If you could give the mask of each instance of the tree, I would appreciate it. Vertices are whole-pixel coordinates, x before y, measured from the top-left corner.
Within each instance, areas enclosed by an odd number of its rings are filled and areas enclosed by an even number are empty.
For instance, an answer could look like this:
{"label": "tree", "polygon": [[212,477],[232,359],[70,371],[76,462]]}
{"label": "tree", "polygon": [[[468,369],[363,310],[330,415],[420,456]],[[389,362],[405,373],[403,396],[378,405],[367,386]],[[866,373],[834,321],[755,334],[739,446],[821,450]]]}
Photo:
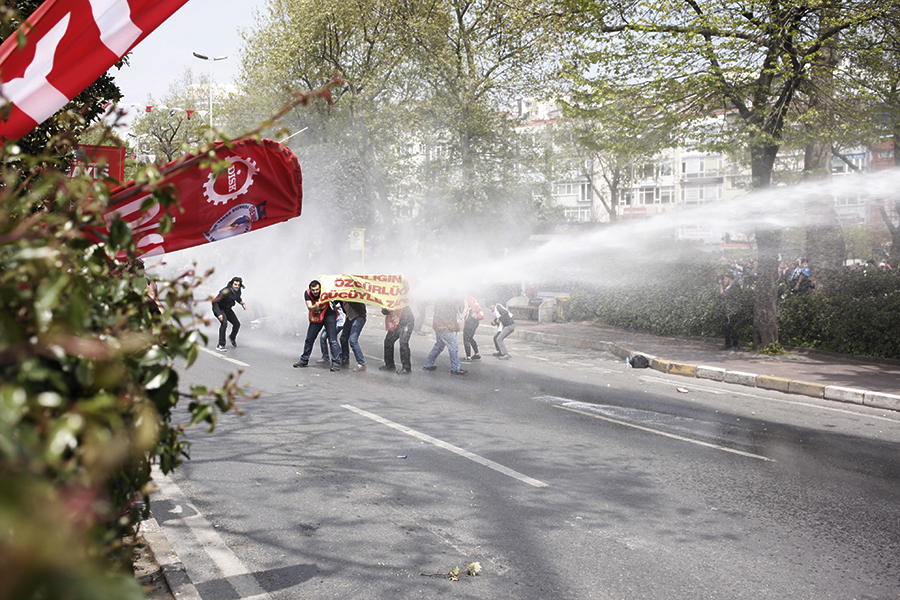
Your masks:
{"label": "tree", "polygon": [[[848,38],[843,45],[846,67],[837,72],[842,91],[848,99],[849,108],[845,114],[855,136],[868,144],[878,144],[885,140],[890,140],[893,151],[894,165],[900,167],[900,85],[900,10],[894,5],[885,18],[873,21]],[[900,265],[900,226],[893,223],[885,207],[886,199],[880,199],[879,212],[892,237],[891,252],[888,261],[895,270]],[[900,203],[894,203],[894,213],[900,215]]]}
{"label": "tree", "polygon": [[[748,2],[721,2],[690,0],[658,1],[638,4],[600,0],[577,1],[559,0],[560,15],[565,17],[569,29],[586,41],[576,59],[585,71],[594,70],[600,79],[642,83],[647,91],[662,100],[657,105],[673,107],[681,116],[699,120],[717,108],[735,113],[735,129],[727,132],[725,138],[709,142],[748,149],[753,189],[764,189],[771,184],[773,166],[783,141],[785,127],[798,101],[798,94],[810,79],[810,70],[830,41],[840,34],[884,16],[892,2],[850,1],[826,5],[812,5],[802,0],[752,0]],[[777,341],[778,256],[782,235],[779,230],[761,229],[756,232],[759,260],[753,336],[755,345],[760,349]]]}
{"label": "tree", "polygon": [[[343,184],[352,193],[355,208],[343,223],[380,221],[389,228],[396,206],[407,206],[412,193],[420,208],[420,228],[433,229],[524,200],[527,188],[512,174],[509,164],[517,155],[508,107],[540,63],[541,50],[547,46],[539,28],[497,0],[423,2],[416,0],[391,0],[338,2],[334,0],[271,0],[267,13],[249,37],[241,82],[247,96],[285,97],[289,89],[310,89],[337,72],[347,84],[335,96],[335,104],[316,115],[289,115],[282,123],[289,132],[309,128],[293,145],[297,154],[344,156],[355,152],[354,173],[365,177]],[[340,181],[340,173],[328,179]]]}
{"label": "tree", "polygon": [[[577,94],[572,102],[562,101],[564,115],[571,120],[563,126],[564,133],[580,150],[577,154],[581,173],[590,183],[596,197],[600,198],[611,222],[617,220],[617,207],[621,189],[630,185],[635,168],[645,161],[652,160],[660,151],[678,145],[677,123],[673,123],[666,112],[649,103],[639,86],[597,81],[588,86],[581,73],[569,72],[568,76],[573,78],[576,86],[586,90]],[[598,172],[610,194],[608,198],[601,184],[593,179]]]}
{"label": "tree", "polygon": [[170,162],[181,157],[201,143],[203,129],[208,127],[208,121],[204,120],[206,101],[209,83],[208,79],[201,77],[200,81],[195,81],[192,71],[188,68],[180,78],[171,84],[166,94],[159,102],[151,96],[147,101],[152,110],[138,114],[131,125],[139,150],[138,154],[154,154],[159,162]]}

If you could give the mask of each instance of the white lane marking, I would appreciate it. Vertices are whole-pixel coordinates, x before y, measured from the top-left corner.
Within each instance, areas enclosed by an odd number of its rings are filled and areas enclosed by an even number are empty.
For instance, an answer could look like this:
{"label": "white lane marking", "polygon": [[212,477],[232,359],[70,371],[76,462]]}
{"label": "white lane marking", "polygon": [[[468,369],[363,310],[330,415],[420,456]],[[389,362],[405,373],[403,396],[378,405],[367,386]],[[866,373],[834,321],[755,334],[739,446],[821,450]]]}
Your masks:
{"label": "white lane marking", "polygon": [[[671,384],[682,386],[688,386],[692,391],[697,390],[717,394],[729,394],[798,406],[821,409],[855,416],[887,421],[896,424],[900,423],[900,419],[868,414],[834,407],[831,406],[764,396],[757,394],[728,389],[724,390],[695,385],[691,383],[687,383],[683,380],[676,380],[643,376],[641,381]],[[867,408],[872,409],[872,407],[864,405],[857,405],[861,408]],[[777,392],[777,390],[768,390],[766,391]],[[830,402],[825,400],[823,398],[823,402]]]}
{"label": "white lane marking", "polygon": [[522,474],[500,464],[438,439],[422,433],[351,405],[342,405],[342,407],[363,416],[419,439],[454,453],[523,482],[534,487],[549,487],[548,484]]}
{"label": "white lane marking", "polygon": [[560,405],[553,405],[554,407],[596,418],[602,420],[620,425],[637,429],[651,433],[715,449],[769,462],[776,462],[766,457],[694,439],[666,432],[627,422],[598,415],[597,414]]}
{"label": "white lane marking", "polygon": [[[159,470],[158,466],[154,466],[152,475],[154,482],[158,485],[161,496],[189,509],[190,516],[183,517],[182,521],[187,525],[200,544],[221,572],[224,577],[242,600],[269,600],[270,596],[260,586],[247,568],[226,544],[214,528],[192,504],[174,481]],[[193,581],[194,585],[204,582]]]}
{"label": "white lane marking", "polygon": [[241,361],[234,359],[229,358],[220,352],[210,350],[204,347],[200,347],[200,350],[218,358],[232,363],[241,366],[245,367],[249,367],[250,365]]}

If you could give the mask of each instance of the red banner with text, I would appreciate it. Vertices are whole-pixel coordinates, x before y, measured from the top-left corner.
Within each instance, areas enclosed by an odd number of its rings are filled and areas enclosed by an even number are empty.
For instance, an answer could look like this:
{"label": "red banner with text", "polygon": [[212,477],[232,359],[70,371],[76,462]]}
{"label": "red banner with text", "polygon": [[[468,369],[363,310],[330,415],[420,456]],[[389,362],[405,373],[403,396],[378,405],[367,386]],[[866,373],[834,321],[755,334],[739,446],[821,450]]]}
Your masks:
{"label": "red banner with text", "polygon": [[228,238],[284,221],[300,215],[302,206],[302,180],[299,162],[290,150],[275,141],[246,139],[233,142],[231,149],[220,143],[215,152],[219,160],[231,163],[227,169],[216,175],[210,167],[200,168],[200,156],[192,156],[170,163],[161,170],[165,176],[160,186],[172,186],[180,205],[169,209],[175,221],[172,231],[163,236],[158,229],[164,208],[155,202],[147,211],[140,208],[151,194],[132,183],[112,192],[111,205],[104,217],[109,225],[117,214],[130,225],[139,253],[149,257]]}

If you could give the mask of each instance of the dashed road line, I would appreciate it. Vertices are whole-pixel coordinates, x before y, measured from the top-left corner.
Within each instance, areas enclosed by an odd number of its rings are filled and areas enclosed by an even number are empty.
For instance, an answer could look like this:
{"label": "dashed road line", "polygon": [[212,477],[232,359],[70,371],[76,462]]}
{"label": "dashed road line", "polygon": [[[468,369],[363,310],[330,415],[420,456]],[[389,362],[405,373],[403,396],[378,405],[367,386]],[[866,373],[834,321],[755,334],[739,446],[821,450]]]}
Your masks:
{"label": "dashed road line", "polygon": [[527,476],[500,464],[448,443],[423,433],[417,431],[369,412],[350,405],[342,405],[342,407],[370,419],[393,428],[406,434],[444,449],[523,482],[534,487],[549,487],[548,484]]}
{"label": "dashed road line", "polygon": [[640,430],[662,436],[690,443],[748,457],[769,462],[775,462],[773,459],[743,451],[682,436],[659,430],[599,415],[594,413],[565,406],[557,405],[553,405],[554,407],[588,416],[616,424]]}
{"label": "dashed road line", "polygon": [[206,353],[216,357],[222,360],[244,367],[249,367],[250,365],[241,361],[234,359],[228,357],[221,353],[221,352],[209,350],[209,349],[204,347],[200,347],[200,350]]}

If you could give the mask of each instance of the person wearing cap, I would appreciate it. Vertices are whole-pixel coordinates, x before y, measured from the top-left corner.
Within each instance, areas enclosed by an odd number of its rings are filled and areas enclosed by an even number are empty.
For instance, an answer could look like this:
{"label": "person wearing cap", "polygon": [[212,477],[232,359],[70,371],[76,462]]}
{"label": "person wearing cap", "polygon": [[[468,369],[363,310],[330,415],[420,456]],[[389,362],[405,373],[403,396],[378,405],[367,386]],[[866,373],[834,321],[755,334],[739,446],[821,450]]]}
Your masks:
{"label": "person wearing cap", "polygon": [[233,277],[227,286],[222,289],[212,301],[213,311],[220,323],[218,343],[216,349],[223,352],[226,350],[225,341],[228,322],[232,323],[232,331],[229,338],[233,346],[237,347],[236,337],[240,327],[240,322],[233,310],[234,304],[240,304],[245,311],[246,306],[241,297],[241,291],[244,287],[241,277]]}

